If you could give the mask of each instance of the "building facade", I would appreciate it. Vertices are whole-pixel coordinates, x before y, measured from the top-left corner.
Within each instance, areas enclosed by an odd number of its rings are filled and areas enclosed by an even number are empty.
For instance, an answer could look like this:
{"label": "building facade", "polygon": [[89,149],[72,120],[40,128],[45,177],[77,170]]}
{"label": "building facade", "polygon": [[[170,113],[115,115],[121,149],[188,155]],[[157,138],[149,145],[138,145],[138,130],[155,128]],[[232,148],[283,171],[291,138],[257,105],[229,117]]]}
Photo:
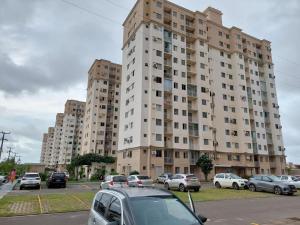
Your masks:
{"label": "building facade", "polygon": [[208,154],[215,164],[213,173],[224,172],[233,172],[243,176],[258,173],[271,173],[278,174],[285,173],[285,157],[278,106],[270,42],[256,38],[245,33],[240,28],[234,27],[229,28],[222,25],[222,12],[210,7],[202,12],[189,10],[165,0],[138,0],[124,22],[122,77],[117,172],[127,174],[133,170],[155,177],[163,172],[182,173],[194,173],[202,176],[196,162],[201,154]]}
{"label": "building facade", "polygon": [[118,141],[119,106],[120,102],[121,70],[121,65],[113,63],[109,61],[101,59],[102,60],[95,60],[88,72],[88,78],[87,93],[85,114],[81,154],[94,153],[102,155],[112,156],[116,157],[116,153]]}
{"label": "building facade", "polygon": [[57,166],[59,163],[59,156],[60,152],[61,144],[63,129],[63,124],[64,114],[62,113],[57,113],[56,116],[54,131],[53,150],[51,158],[50,166]]}
{"label": "building facade", "polygon": [[59,163],[60,167],[65,167],[66,165],[71,163],[71,159],[79,154],[81,149],[82,139],[83,121],[85,109],[85,102],[74,100],[67,100],[65,104],[62,131],[62,136],[59,154]]}
{"label": "building facade", "polygon": [[41,159],[41,163],[43,163],[48,167],[50,167],[51,166],[52,158],[54,150],[54,134],[55,128],[53,127],[49,127],[48,129],[48,133],[44,134],[43,137],[42,152],[44,153],[40,154],[44,156]]}

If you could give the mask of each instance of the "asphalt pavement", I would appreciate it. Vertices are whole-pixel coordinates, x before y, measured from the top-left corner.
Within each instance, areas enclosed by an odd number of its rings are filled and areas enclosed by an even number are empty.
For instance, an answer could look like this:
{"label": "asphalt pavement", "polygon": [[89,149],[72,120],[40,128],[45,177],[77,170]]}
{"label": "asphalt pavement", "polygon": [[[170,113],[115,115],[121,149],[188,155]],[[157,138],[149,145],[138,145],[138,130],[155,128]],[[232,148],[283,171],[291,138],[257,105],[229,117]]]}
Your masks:
{"label": "asphalt pavement", "polygon": [[[198,202],[194,204],[198,212],[210,219],[205,225],[283,225],[300,225],[300,197],[294,196],[281,196],[283,197],[251,199],[235,200],[229,200],[205,202]],[[0,218],[0,224],[3,225],[76,225],[87,225],[88,211],[83,212],[60,213],[56,214],[46,214],[34,216],[27,216]]]}

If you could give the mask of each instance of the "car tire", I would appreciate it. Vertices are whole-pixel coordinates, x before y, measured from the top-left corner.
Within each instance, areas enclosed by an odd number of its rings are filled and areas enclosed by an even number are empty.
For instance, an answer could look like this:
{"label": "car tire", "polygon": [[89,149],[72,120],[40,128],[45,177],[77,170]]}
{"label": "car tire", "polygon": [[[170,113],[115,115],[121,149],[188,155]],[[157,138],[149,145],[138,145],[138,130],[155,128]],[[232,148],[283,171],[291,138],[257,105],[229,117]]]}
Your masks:
{"label": "car tire", "polygon": [[250,184],[249,186],[249,190],[253,192],[257,191],[256,190],[256,186],[254,184]]}
{"label": "car tire", "polygon": [[283,194],[282,193],[282,191],[280,187],[279,186],[275,186],[274,189],[274,194],[279,195]]}
{"label": "car tire", "polygon": [[20,186],[20,190],[23,190],[23,186]]}
{"label": "car tire", "polygon": [[164,184],[165,188],[165,189],[170,190],[169,184],[167,183]]}
{"label": "car tire", "polygon": [[186,190],[185,186],[182,184],[179,185],[179,189],[181,192],[185,192]]}
{"label": "car tire", "polygon": [[233,189],[238,190],[239,190],[239,185],[238,184],[234,182],[232,185]]}
{"label": "car tire", "polygon": [[215,187],[219,189],[221,188],[221,186],[219,182],[215,182]]}
{"label": "car tire", "polygon": [[194,188],[195,193],[196,192],[199,192],[200,188]]}
{"label": "car tire", "polygon": [[40,185],[38,185],[37,184],[36,189],[40,189]]}

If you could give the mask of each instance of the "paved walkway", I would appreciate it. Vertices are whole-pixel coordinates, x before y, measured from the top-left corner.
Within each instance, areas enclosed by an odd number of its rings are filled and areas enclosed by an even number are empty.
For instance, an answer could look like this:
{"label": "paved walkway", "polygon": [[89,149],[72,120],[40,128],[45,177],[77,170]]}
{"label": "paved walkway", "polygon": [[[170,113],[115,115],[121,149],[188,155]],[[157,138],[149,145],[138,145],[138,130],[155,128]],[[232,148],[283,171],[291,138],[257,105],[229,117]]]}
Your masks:
{"label": "paved walkway", "polygon": [[13,184],[9,182],[10,183],[6,183],[0,186],[0,199],[1,199],[8,193],[12,191],[13,187],[15,184],[15,183]]}

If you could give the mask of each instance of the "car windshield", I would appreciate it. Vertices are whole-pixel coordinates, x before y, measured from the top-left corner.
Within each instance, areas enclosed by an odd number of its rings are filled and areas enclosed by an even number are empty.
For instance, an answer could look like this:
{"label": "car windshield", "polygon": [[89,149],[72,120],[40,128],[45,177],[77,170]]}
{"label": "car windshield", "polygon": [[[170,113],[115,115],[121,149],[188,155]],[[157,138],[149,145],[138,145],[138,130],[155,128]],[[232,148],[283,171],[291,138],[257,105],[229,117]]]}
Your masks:
{"label": "car windshield", "polygon": [[233,179],[242,179],[242,178],[234,174],[230,174],[230,177]]}
{"label": "car windshield", "polygon": [[281,181],[281,179],[276,176],[272,175],[269,175],[271,176],[267,176],[274,181]]}
{"label": "car windshield", "polygon": [[25,174],[24,177],[30,177],[35,178],[40,176],[37,174]]}
{"label": "car windshield", "polygon": [[190,211],[176,198],[170,197],[156,196],[158,197],[137,197],[131,199],[132,209],[134,217],[136,224],[141,225],[200,225],[200,223]]}
{"label": "car windshield", "polygon": [[113,178],[113,182],[127,182],[127,178],[124,176],[114,176]]}
{"label": "car windshield", "polygon": [[142,180],[146,180],[151,179],[147,176],[137,176],[138,179]]}
{"label": "car windshield", "polygon": [[292,176],[291,179],[294,181],[300,181],[300,179],[296,177]]}

